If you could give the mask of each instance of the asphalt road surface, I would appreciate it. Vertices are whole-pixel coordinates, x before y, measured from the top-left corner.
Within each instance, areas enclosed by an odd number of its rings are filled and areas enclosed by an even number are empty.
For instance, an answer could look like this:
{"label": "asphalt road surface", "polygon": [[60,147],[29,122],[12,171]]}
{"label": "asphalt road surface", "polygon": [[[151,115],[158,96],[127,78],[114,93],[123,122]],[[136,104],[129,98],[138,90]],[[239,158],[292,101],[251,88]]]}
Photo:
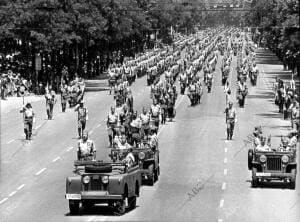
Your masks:
{"label": "asphalt road surface", "polygon": [[[33,141],[24,141],[22,116],[17,109],[1,116],[0,221],[22,221],[26,222],[43,221],[207,221],[246,221],[298,222],[300,217],[299,213],[300,201],[299,175],[298,174],[296,190],[291,190],[279,184],[268,184],[260,188],[251,188],[251,173],[247,168],[247,151],[252,145],[245,142],[256,125],[262,125],[265,133],[272,135],[272,144],[279,144],[280,135],[286,135],[290,127],[289,121],[284,121],[273,103],[272,86],[275,74],[282,70],[282,65],[265,64],[265,52],[258,52],[258,63],[264,60],[264,64],[259,64],[260,74],[257,87],[251,87],[243,109],[234,104],[237,110],[238,120],[232,141],[226,141],[225,108],[225,95],[221,86],[220,55],[211,94],[205,91],[200,105],[191,107],[187,96],[179,96],[176,104],[177,114],[174,122],[169,122],[159,130],[159,138],[161,173],[159,180],[154,186],[143,186],[135,209],[122,216],[115,215],[107,206],[96,206],[88,212],[83,212],[77,216],[69,215],[68,201],[64,199],[65,189],[65,178],[72,174],[73,162],[76,157],[77,133],[77,114],[69,108],[66,113],[62,113],[60,103],[56,104],[54,112],[54,120],[46,120],[45,100],[32,103],[38,117],[34,127]],[[85,99],[89,112],[88,130],[97,147],[97,159],[108,159],[109,151],[107,133],[104,121],[114,101],[107,91],[86,93]],[[146,87],[146,78],[142,77],[133,84],[134,106],[140,112],[144,106],[150,107],[150,87]],[[232,72],[230,79],[232,90],[235,95],[236,83],[236,56],[231,66]]]}

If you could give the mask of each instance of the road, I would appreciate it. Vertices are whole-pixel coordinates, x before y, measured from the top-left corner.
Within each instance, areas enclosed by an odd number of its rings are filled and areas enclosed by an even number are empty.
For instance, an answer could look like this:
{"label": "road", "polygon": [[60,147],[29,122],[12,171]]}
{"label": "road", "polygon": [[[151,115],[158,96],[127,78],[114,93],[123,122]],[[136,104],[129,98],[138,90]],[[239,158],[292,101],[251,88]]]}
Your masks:
{"label": "road", "polygon": [[[65,178],[72,174],[73,162],[76,157],[77,128],[76,115],[72,109],[62,114],[59,105],[55,106],[54,120],[47,121],[44,101],[39,101],[33,104],[38,116],[32,141],[26,142],[22,133],[22,118],[16,109],[7,114],[1,115],[1,136],[0,215],[1,221],[113,221],[260,221],[299,221],[300,192],[298,175],[296,190],[286,189],[278,184],[267,186],[263,188],[250,188],[251,173],[247,168],[247,151],[249,147],[245,141],[256,125],[262,125],[267,135],[272,133],[272,144],[279,144],[280,135],[288,134],[289,122],[282,119],[272,101],[271,85],[275,75],[282,69],[281,65],[265,64],[265,53],[261,49],[258,53],[258,65],[261,73],[258,80],[258,86],[250,88],[244,109],[236,107],[238,115],[238,121],[232,141],[227,141],[225,131],[225,95],[221,86],[220,57],[211,94],[205,92],[200,106],[191,107],[187,96],[179,96],[176,106],[178,114],[173,122],[169,122],[159,130],[161,175],[158,182],[153,187],[144,185],[137,203],[137,208],[121,216],[114,215],[108,207],[96,206],[89,212],[83,212],[78,216],[69,215],[68,202],[64,199],[65,189]],[[87,127],[96,144],[98,159],[108,159],[109,147],[104,120],[113,102],[112,96],[107,91],[87,93],[85,100],[89,111],[89,119]],[[140,112],[144,106],[150,107],[150,88],[146,86],[146,78],[137,79],[132,88],[135,108]],[[235,93],[236,68],[236,58],[234,57],[232,65],[231,85]]]}

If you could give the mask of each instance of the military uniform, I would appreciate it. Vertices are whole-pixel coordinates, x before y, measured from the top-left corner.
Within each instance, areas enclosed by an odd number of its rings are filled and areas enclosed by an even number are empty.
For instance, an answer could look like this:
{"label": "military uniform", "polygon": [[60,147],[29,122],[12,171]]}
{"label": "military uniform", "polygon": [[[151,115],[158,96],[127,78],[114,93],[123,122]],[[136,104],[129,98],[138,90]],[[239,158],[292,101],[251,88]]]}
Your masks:
{"label": "military uniform", "polygon": [[35,114],[34,113],[33,109],[32,108],[24,107],[20,112],[24,113],[24,132],[26,136],[26,140],[32,139],[31,138],[32,132],[32,128]]}
{"label": "military uniform", "polygon": [[114,136],[116,133],[115,129],[116,129],[118,121],[118,116],[115,112],[114,114],[110,113],[107,118],[107,124],[108,134],[110,145],[111,147],[112,145],[112,144]]}
{"label": "military uniform", "polygon": [[86,156],[90,155],[94,155],[94,154],[96,151],[95,145],[93,141],[94,140],[88,139],[85,141],[82,139],[78,141],[78,151],[77,149],[78,154],[78,158],[79,160],[86,157]]}
{"label": "military uniform", "polygon": [[48,119],[52,119],[53,117],[53,111],[54,105],[56,102],[56,98],[55,93],[53,90],[50,95],[50,93],[46,93],[45,97],[46,99],[46,107]]}
{"label": "military uniform", "polygon": [[82,107],[80,106],[75,109],[78,113],[78,133],[80,138],[82,136],[82,132],[84,131],[86,126],[86,122],[88,119],[88,109],[86,107]]}
{"label": "military uniform", "polygon": [[61,93],[61,98],[62,112],[65,112],[66,108],[66,104],[68,99],[68,92],[66,88],[62,88]]}
{"label": "military uniform", "polygon": [[229,107],[225,109],[226,116],[227,132],[227,137],[228,141],[229,139],[231,140],[233,135],[234,127],[236,119],[236,111],[233,107],[229,108]]}

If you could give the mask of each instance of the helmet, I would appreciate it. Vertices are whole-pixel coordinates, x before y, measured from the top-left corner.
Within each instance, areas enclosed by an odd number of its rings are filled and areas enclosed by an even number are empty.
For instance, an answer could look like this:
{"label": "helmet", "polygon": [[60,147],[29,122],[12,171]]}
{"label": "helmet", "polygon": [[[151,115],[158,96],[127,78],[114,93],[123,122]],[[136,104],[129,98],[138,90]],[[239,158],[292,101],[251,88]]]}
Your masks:
{"label": "helmet", "polygon": [[27,103],[25,107],[28,108],[32,108],[32,107],[31,103]]}
{"label": "helmet", "polygon": [[228,103],[229,106],[232,106],[233,104],[232,100],[231,102],[230,100]]}

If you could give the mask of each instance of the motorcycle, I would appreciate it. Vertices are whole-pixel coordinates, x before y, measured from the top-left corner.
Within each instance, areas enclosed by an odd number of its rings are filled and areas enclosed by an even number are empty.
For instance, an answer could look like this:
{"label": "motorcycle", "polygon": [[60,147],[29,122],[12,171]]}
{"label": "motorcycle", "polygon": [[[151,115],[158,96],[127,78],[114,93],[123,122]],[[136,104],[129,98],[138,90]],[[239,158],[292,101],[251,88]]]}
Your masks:
{"label": "motorcycle", "polygon": [[186,83],[182,82],[180,82],[180,89],[181,95],[185,95],[184,94],[186,87]]}
{"label": "motorcycle", "polygon": [[245,98],[247,94],[247,92],[245,91],[239,91],[238,95],[238,99],[239,107],[243,108],[245,103]]}
{"label": "motorcycle", "polygon": [[207,80],[207,87],[208,93],[211,93],[212,84],[212,80],[213,79],[209,78]]}

